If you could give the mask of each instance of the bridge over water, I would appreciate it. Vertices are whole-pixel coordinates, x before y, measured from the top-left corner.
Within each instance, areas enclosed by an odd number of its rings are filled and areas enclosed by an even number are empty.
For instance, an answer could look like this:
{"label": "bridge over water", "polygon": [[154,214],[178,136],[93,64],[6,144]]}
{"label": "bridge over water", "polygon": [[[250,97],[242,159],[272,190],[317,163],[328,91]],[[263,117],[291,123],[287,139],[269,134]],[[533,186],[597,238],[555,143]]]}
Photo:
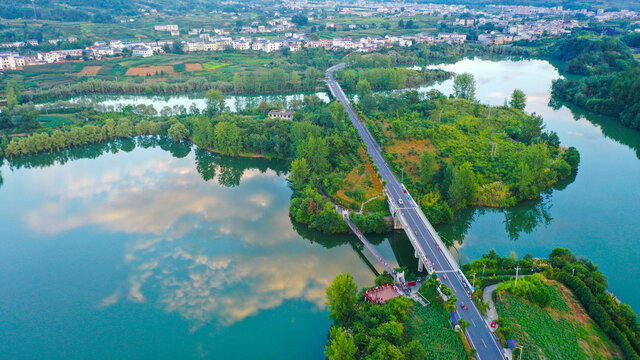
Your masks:
{"label": "bridge over water", "polygon": [[462,303],[466,301],[470,309],[461,311],[460,315],[470,323],[466,333],[468,341],[477,351],[476,359],[481,360],[496,360],[505,359],[504,351],[491,331],[487,323],[471,299],[471,285],[460,269],[458,264],[424,214],[404,187],[392,172],[382,156],[382,150],[374,139],[364,123],[360,121],[339,84],[335,81],[334,72],[347,66],[343,63],[332,67],[327,70],[327,85],[333,97],[343,104],[353,124],[357,130],[374,162],[378,168],[383,180],[386,181],[385,192],[394,220],[400,223],[414,248],[416,256],[419,260],[419,270],[425,268],[430,273],[436,273],[439,277],[440,281],[449,287],[458,299],[458,308],[462,308]]}

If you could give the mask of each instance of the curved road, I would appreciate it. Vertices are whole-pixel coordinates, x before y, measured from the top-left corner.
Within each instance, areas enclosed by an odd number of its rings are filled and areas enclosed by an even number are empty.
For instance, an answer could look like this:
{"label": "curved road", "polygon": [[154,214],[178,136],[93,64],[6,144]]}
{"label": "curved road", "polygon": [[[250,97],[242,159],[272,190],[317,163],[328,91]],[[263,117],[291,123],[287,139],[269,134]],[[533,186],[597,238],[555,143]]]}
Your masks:
{"label": "curved road", "polygon": [[[476,359],[481,360],[500,360],[505,359],[503,350],[491,332],[488,325],[484,320],[469,295],[468,288],[468,281],[463,278],[458,266],[448,252],[448,250],[437,236],[435,231],[422,212],[409,195],[387,165],[383,158],[381,149],[369,132],[365,124],[359,121],[340,85],[335,81],[333,73],[337,70],[347,66],[343,63],[332,67],[327,70],[327,84],[333,94],[344,106],[353,124],[356,128],[378,168],[383,180],[387,182],[385,188],[390,199],[400,211],[400,215],[409,228],[404,231],[413,231],[422,252],[429,258],[442,282],[448,286],[456,296],[458,300],[459,315],[471,324],[467,329],[467,337],[472,345],[477,351]],[[462,302],[469,306],[469,310],[462,310]],[[402,199],[403,206],[398,202]]]}

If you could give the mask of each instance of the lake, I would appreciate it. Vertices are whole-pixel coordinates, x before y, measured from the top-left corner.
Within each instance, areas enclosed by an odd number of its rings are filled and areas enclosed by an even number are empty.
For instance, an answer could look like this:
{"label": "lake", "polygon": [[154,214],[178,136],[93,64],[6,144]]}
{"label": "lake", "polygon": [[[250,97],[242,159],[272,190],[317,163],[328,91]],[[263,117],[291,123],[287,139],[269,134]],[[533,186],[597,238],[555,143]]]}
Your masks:
{"label": "lake", "polygon": [[[231,358],[322,359],[329,322],[324,304],[324,290],[336,274],[349,271],[362,287],[370,284],[378,267],[352,236],[325,236],[292,223],[287,213],[291,192],[286,181],[287,163],[262,159],[236,159],[210,154],[148,137],[79,149],[68,155],[41,155],[1,169],[4,184],[0,188],[0,307],[1,354],[17,359],[108,359]],[[640,244],[636,231],[640,225],[640,133],[623,127],[613,120],[562,107],[556,110],[548,105],[551,81],[560,75],[547,61],[531,60],[522,61],[469,59],[436,67],[460,73],[471,72],[476,78],[479,101],[500,106],[516,87],[528,96],[527,111],[543,115],[547,129],[557,131],[564,146],[576,146],[582,157],[577,177],[544,194],[540,200],[523,203],[509,209],[468,209],[457,214],[454,224],[439,226],[438,230],[458,243],[464,261],[475,259],[493,248],[501,254],[547,256],[554,247],[565,247],[594,261],[609,279],[610,289],[623,301],[640,310],[640,264]],[[371,241],[389,262],[415,268],[413,252],[403,233],[371,237]],[[449,95],[453,80],[418,89],[421,93],[435,88]],[[194,99],[171,97],[165,100],[188,107]]]}
{"label": "lake", "polygon": [[[322,359],[329,322],[325,304],[325,288],[338,273],[350,272],[361,286],[370,285],[375,275],[366,256],[350,236],[325,236],[293,224],[288,215],[291,191],[286,180],[287,162],[226,157],[141,137],[138,146],[132,141],[95,145],[60,156],[41,155],[1,169],[4,181],[0,194],[0,300],[0,354],[2,359],[194,359],[202,357],[228,359],[264,358],[285,359]],[[401,232],[372,238],[380,252],[390,259],[397,253],[411,260],[411,252]]]}

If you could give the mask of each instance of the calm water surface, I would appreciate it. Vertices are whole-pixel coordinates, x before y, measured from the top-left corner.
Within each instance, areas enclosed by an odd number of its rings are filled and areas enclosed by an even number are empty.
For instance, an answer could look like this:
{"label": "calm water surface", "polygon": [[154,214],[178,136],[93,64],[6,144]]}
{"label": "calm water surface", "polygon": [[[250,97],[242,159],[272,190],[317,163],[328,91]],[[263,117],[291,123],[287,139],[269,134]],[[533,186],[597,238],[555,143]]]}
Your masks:
{"label": "calm water surface", "polygon": [[[124,142],[116,147],[99,146],[82,150],[86,153],[73,155],[77,160],[45,167],[34,167],[52,160],[44,155],[26,164],[34,168],[11,169],[7,164],[1,168],[5,183],[0,190],[0,314],[0,359],[174,359],[178,358],[261,359],[322,359],[329,322],[324,302],[325,288],[338,273],[350,271],[361,285],[371,285],[374,274],[365,256],[349,242],[350,237],[329,237],[293,226],[287,213],[291,192],[285,178],[286,163],[255,159],[232,159],[174,146],[140,148]],[[395,234],[374,239],[381,252],[392,259],[407,239]]]}

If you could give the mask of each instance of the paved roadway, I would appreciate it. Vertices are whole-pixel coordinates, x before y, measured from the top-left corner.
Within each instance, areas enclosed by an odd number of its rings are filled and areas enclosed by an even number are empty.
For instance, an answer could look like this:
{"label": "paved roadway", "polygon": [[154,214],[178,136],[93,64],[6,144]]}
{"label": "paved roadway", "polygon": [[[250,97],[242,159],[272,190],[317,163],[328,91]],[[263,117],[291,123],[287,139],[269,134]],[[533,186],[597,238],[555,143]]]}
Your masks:
{"label": "paved roadway", "polygon": [[[446,248],[442,249],[441,240],[436,240],[435,231],[420,209],[405,191],[402,185],[391,171],[389,167],[383,159],[381,149],[375,141],[364,124],[360,122],[340,86],[335,80],[333,75],[334,71],[345,67],[344,63],[332,67],[327,70],[327,84],[335,96],[344,106],[353,124],[362,138],[368,150],[386,183],[386,190],[390,200],[395,202],[409,228],[404,231],[413,231],[424,254],[429,258],[442,282],[450,288],[458,299],[458,314],[471,324],[467,329],[467,334],[472,346],[477,350],[477,360],[501,360],[505,358],[502,348],[492,334],[487,324],[471,299],[467,290],[468,281],[461,277],[458,266],[453,259]],[[467,310],[462,309],[462,302],[470,308]],[[398,199],[403,200],[403,205],[399,204]]]}

